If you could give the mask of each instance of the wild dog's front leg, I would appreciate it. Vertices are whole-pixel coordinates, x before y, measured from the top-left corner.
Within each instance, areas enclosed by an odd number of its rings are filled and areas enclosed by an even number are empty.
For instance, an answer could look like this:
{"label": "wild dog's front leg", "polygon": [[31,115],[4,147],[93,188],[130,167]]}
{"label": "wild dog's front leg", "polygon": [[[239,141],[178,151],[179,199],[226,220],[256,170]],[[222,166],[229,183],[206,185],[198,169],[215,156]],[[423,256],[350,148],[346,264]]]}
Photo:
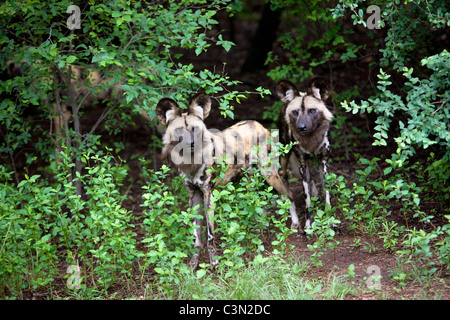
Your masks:
{"label": "wild dog's front leg", "polygon": [[[331,206],[330,194],[328,188],[327,189],[326,177],[328,173],[327,168],[327,159],[326,155],[321,158],[321,162],[322,170],[321,169],[322,179],[323,192],[325,199],[325,204]],[[339,234],[340,234],[342,233],[338,225],[334,223],[330,226]]]}
{"label": "wild dog's front leg", "polygon": [[[194,219],[194,225],[198,227],[194,231],[195,244],[194,246],[197,250],[192,257],[189,263],[190,267],[194,270],[198,265],[199,257],[201,248],[203,247],[201,237],[201,233],[202,221],[199,217]],[[187,188],[189,192],[190,207],[193,208],[198,205],[198,209],[197,214],[198,216],[202,216],[202,200],[203,196],[201,190],[194,186],[187,184]]]}
{"label": "wild dog's front leg", "polygon": [[280,157],[281,169],[281,173],[280,173],[285,181],[286,185],[289,185],[288,170],[290,155],[289,153],[288,155]]}
{"label": "wild dog's front leg", "polygon": [[298,158],[300,163],[299,170],[302,181],[303,189],[304,189],[305,205],[306,211],[305,215],[306,219],[305,226],[305,230],[310,229],[311,227],[312,214],[308,211],[311,205],[311,198],[309,185],[310,179],[310,174],[309,169],[306,163],[305,156],[302,154],[298,156]]}
{"label": "wild dog's front leg", "polygon": [[216,256],[216,252],[214,240],[214,205],[211,193],[210,187],[202,187],[203,195],[206,221],[207,225],[207,246],[208,254],[210,259],[210,263],[212,267],[216,266],[219,262],[214,257]]}
{"label": "wild dog's front leg", "polygon": [[322,187],[322,194],[325,198],[325,204],[327,205],[331,205],[330,197],[330,193],[328,190],[326,180],[328,174],[328,170],[327,166],[328,162],[328,143],[324,143],[320,149],[320,152],[318,157],[320,162],[320,165],[321,169],[319,173]]}
{"label": "wild dog's front leg", "polygon": [[322,158],[324,159],[321,159],[322,167],[322,177],[323,190],[325,198],[325,204],[327,205],[331,205],[330,196],[329,191],[326,186],[326,177],[328,173],[327,172],[327,162],[326,158]]}

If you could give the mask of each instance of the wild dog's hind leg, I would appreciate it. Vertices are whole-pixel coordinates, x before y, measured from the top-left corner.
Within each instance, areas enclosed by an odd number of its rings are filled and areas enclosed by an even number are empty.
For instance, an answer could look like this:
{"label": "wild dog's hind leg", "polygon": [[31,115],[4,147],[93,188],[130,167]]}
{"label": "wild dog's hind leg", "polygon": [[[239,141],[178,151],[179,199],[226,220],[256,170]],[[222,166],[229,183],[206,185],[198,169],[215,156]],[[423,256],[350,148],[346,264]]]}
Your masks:
{"label": "wild dog's hind leg", "polygon": [[266,175],[266,180],[282,197],[286,196],[291,202],[290,214],[291,218],[291,228],[294,229],[299,229],[300,225],[296,210],[294,199],[291,192],[289,191],[278,174],[276,174],[278,173],[267,176]]}
{"label": "wild dog's hind leg", "polygon": [[[190,267],[194,270],[198,265],[199,257],[201,248],[203,247],[201,238],[201,234],[202,220],[199,218],[194,218],[194,225],[198,227],[194,231],[195,244],[194,246],[197,250],[192,257],[189,263]],[[199,205],[197,213],[198,213],[198,216],[202,216],[202,199],[203,197],[202,192],[199,188],[192,186],[187,185],[187,188],[189,192],[190,207],[193,208],[197,205]]]}

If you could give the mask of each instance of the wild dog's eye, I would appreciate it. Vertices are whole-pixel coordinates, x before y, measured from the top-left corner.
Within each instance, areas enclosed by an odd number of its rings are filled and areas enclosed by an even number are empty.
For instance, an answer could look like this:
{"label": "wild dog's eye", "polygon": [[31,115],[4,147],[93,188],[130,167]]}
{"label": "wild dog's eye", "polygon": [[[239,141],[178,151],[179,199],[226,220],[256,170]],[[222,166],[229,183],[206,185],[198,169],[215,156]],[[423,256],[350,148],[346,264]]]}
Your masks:
{"label": "wild dog's eye", "polygon": [[308,112],[309,114],[313,114],[317,112],[317,109],[313,108],[309,109]]}
{"label": "wild dog's eye", "polygon": [[291,113],[292,116],[297,117],[298,115],[298,110],[293,110]]}

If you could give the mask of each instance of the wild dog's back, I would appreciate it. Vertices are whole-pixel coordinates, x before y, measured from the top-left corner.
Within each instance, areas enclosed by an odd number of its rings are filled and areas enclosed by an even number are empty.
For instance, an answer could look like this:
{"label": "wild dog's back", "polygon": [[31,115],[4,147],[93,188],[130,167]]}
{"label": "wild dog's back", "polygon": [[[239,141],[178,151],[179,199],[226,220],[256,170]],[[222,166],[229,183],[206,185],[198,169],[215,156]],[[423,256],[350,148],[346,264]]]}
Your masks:
{"label": "wild dog's back", "polygon": [[215,156],[219,159],[223,156],[226,163],[242,166],[242,167],[259,166],[268,160],[268,154],[270,151],[270,132],[262,126],[259,122],[251,120],[247,120],[239,122],[232,126],[220,132],[220,134],[213,134],[213,139],[215,146]]}

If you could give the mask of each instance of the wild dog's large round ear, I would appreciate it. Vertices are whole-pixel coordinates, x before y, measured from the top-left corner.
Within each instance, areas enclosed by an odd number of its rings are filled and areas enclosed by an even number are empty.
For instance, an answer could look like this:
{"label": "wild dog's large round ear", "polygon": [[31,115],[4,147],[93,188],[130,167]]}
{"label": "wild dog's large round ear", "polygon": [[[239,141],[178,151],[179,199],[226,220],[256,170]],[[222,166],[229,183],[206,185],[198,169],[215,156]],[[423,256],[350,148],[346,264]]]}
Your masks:
{"label": "wild dog's large round ear", "polygon": [[202,119],[203,120],[208,117],[209,114],[211,109],[211,103],[212,105],[211,99],[206,93],[202,92],[198,93],[192,97],[188,108],[189,113],[198,117]]}
{"label": "wild dog's large round ear", "polygon": [[310,82],[308,86],[307,93],[307,94],[312,95],[318,99],[325,101],[327,100],[329,96],[330,88],[327,81],[323,78],[319,77],[314,77]]}
{"label": "wild dog's large round ear", "polygon": [[295,97],[300,95],[299,92],[296,87],[291,81],[287,80],[280,80],[277,85],[276,90],[277,94],[282,101],[286,103],[292,101]]}
{"label": "wild dog's large round ear", "polygon": [[156,114],[158,118],[163,125],[167,125],[173,118],[179,114],[180,109],[178,105],[173,99],[169,98],[162,98],[158,103],[156,107]]}

